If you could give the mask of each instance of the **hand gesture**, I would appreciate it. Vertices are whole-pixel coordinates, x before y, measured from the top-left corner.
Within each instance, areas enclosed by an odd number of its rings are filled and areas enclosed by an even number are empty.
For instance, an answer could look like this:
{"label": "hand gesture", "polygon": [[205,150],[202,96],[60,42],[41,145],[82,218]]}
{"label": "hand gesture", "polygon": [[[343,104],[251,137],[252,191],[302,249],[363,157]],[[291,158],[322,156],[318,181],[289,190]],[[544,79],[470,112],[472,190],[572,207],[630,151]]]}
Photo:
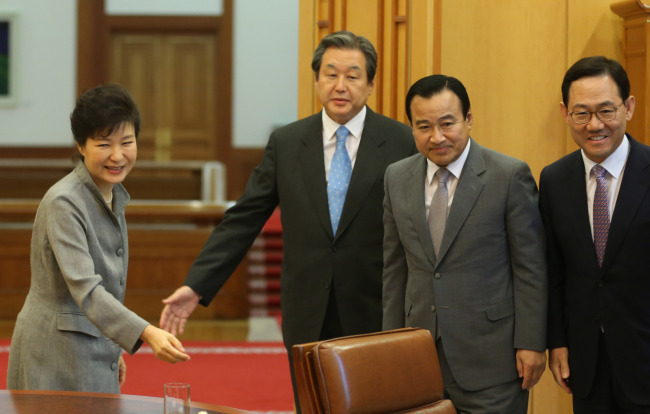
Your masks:
{"label": "hand gesture", "polygon": [[118,361],[118,365],[119,369],[118,368],[119,376],[119,384],[120,388],[123,386],[126,380],[126,373],[127,367],[122,355],[121,354]]}
{"label": "hand gesture", "polygon": [[148,325],[143,332],[141,336],[141,339],[150,345],[156,357],[161,360],[172,363],[190,360],[190,356],[186,354],[181,342],[172,334],[161,329],[157,328],[152,325]]}
{"label": "hand gesture", "polygon": [[171,296],[163,300],[165,306],[161,314],[160,323],[160,327],[174,335],[183,333],[187,320],[198,304],[200,297],[189,286],[182,286],[175,291]]}

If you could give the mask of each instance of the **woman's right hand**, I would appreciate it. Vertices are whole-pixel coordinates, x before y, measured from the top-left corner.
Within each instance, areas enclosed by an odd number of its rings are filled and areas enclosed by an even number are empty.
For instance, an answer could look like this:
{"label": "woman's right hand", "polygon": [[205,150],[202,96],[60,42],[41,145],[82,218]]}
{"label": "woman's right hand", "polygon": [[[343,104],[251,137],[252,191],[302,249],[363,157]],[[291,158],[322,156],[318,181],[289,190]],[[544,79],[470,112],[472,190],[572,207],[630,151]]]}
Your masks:
{"label": "woman's right hand", "polygon": [[159,359],[167,362],[174,363],[190,360],[190,356],[186,353],[180,341],[172,334],[156,327],[152,325],[148,325],[139,338],[149,344],[153,351],[155,356]]}

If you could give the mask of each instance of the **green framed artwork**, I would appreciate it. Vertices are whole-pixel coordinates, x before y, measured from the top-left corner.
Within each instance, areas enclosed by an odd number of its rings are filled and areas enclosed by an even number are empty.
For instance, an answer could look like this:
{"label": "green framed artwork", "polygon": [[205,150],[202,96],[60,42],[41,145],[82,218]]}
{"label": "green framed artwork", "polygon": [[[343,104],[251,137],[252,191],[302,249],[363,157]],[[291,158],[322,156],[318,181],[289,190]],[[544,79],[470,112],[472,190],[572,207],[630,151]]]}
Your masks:
{"label": "green framed artwork", "polygon": [[16,68],[17,58],[16,42],[17,30],[17,19],[15,14],[4,14],[0,12],[0,106],[11,106],[15,105],[17,101],[16,80],[17,72]]}

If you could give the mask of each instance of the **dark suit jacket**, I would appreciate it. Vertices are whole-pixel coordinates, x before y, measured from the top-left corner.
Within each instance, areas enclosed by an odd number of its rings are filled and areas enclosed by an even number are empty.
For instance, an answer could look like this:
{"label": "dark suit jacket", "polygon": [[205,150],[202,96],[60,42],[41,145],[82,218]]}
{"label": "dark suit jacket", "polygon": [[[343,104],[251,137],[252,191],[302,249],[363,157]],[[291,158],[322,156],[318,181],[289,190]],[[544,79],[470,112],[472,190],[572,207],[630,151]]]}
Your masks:
{"label": "dark suit jacket", "polygon": [[523,162],[483,147],[472,140],[468,155],[454,194],[438,256],[434,252],[427,224],[424,190],[427,165],[426,159],[419,154],[390,166],[386,171],[383,304],[385,329],[415,326],[429,329],[434,335],[439,324],[442,345],[454,378],[463,389],[476,391],[517,379],[515,349],[546,350],[547,285],[544,256],[544,238],[537,202],[537,188],[529,167]]}
{"label": "dark suit jacket", "polygon": [[331,288],[335,289],[342,326],[347,335],[381,330],[382,241],[383,233],[382,217],[383,177],[387,165],[416,152],[411,129],[403,124],[373,112],[368,107],[364,129],[337,233],[333,236],[329,214],[324,163],[321,112],[281,128],[272,133],[260,164],[254,171],[241,198],[226,213],[222,222],[213,232],[190,270],[185,283],[201,295],[203,304],[208,304],[242,259],[276,206],[280,205],[284,245],[281,282],[282,329],[285,346],[318,340],[326,310]]}
{"label": "dark suit jacket", "polygon": [[574,394],[584,398],[589,391],[593,382],[598,346],[600,325],[605,329],[605,342],[614,373],[629,398],[640,404],[650,404],[650,148],[637,142],[629,136],[630,150],[613,214],[602,268],[598,268],[588,214],[584,163],[579,151],[573,152],[543,169],[540,181],[540,207],[547,233],[550,287],[549,304],[549,333],[548,348],[568,347],[571,384]]}

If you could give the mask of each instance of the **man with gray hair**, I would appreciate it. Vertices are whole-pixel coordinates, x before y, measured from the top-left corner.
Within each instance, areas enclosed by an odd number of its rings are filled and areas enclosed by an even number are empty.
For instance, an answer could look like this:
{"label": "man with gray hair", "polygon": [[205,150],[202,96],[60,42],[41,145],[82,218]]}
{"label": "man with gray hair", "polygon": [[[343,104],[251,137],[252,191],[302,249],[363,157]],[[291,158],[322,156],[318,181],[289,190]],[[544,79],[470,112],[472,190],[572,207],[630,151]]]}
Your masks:
{"label": "man with gray hair", "polygon": [[160,322],[161,327],[173,333],[182,333],[185,322],[198,303],[207,306],[238,265],[276,207],[280,206],[284,245],[281,281],[282,330],[284,343],[288,351],[295,392],[291,350],[292,345],[354,334],[378,331],[382,328],[382,301],[383,175],[388,165],[416,152],[410,128],[403,124],[373,112],[366,103],[373,90],[377,61],[375,49],[367,39],[347,31],[327,35],[314,52],[312,64],[315,76],[315,91],[324,108],[321,112],[278,129],[271,134],[261,162],[254,171],[241,198],[225,213],[222,223],[214,230],[189,272],[184,285],[166,299]]}

